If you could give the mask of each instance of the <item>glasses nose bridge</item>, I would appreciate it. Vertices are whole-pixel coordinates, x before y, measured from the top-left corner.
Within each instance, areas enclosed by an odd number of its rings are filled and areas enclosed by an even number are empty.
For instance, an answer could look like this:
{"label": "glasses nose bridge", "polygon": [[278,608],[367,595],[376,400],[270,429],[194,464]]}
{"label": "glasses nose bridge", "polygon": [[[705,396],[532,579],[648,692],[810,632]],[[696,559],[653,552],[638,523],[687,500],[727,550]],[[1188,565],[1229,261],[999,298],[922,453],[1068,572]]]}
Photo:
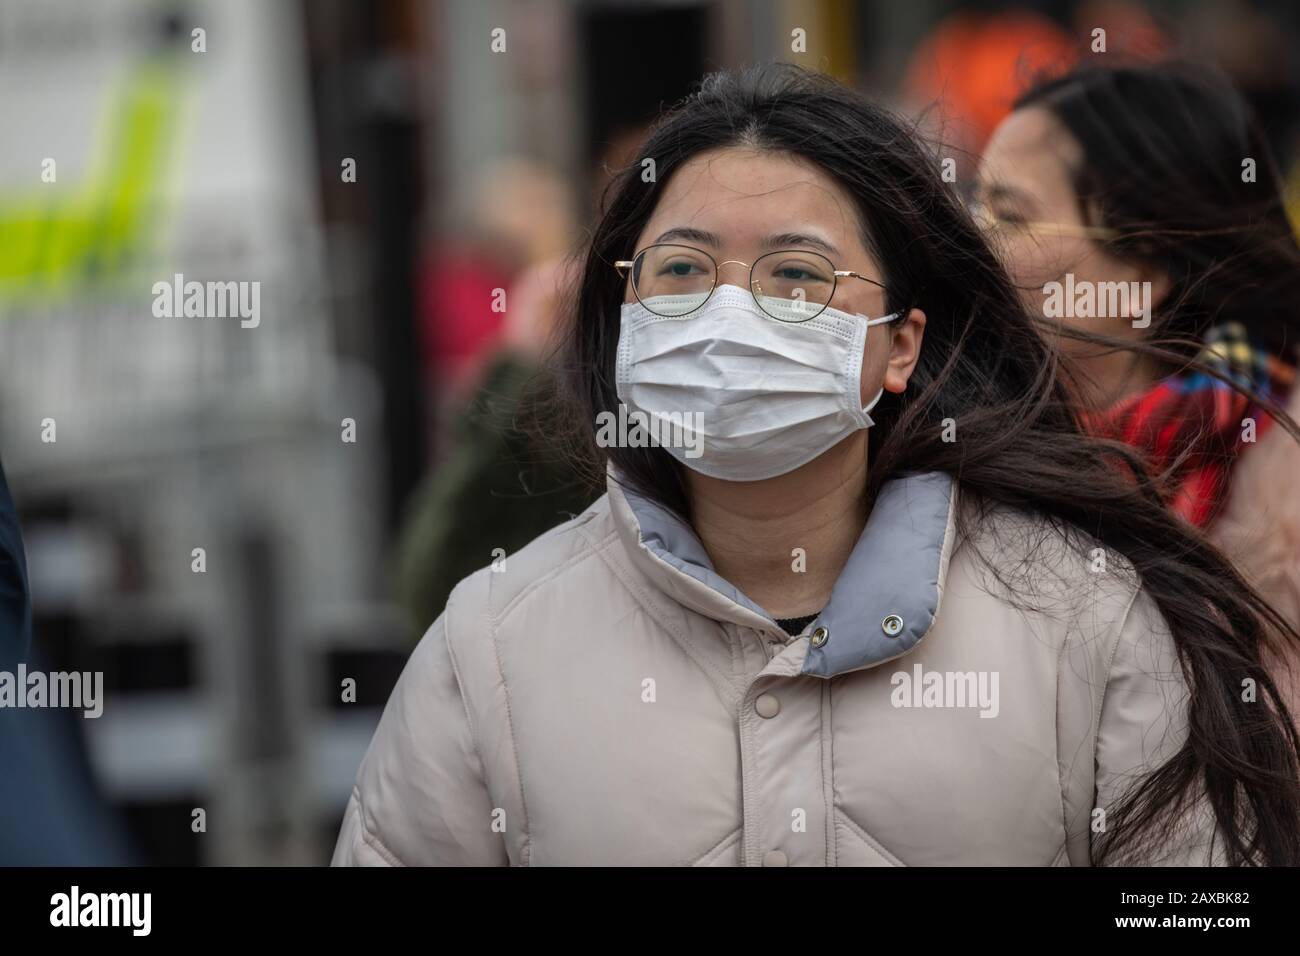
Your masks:
{"label": "glasses nose bridge", "polygon": [[719,284],[722,284],[722,273],[723,267],[729,264],[735,264],[744,267],[743,282],[735,284],[745,286],[749,285],[750,272],[752,264],[738,260],[730,259],[717,263],[716,270]]}

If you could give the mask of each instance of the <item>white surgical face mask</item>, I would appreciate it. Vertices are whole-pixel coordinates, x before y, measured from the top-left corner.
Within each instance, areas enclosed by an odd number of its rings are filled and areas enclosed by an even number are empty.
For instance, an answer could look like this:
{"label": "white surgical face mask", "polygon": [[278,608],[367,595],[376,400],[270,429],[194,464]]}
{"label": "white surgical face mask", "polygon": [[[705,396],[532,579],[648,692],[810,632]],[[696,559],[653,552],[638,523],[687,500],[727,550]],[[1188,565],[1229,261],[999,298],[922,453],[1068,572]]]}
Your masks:
{"label": "white surgical face mask", "polygon": [[748,289],[722,284],[701,309],[686,316],[670,318],[654,314],[638,302],[622,304],[616,372],[616,393],[628,409],[660,424],[682,425],[684,441],[661,444],[683,464],[707,476],[736,481],[764,480],[796,470],[854,432],[874,424],[869,413],[881,396],[883,389],[864,407],[859,402],[862,357],[868,326],[896,320],[897,313],[871,320],[828,307],[811,321],[780,322],[760,310]]}

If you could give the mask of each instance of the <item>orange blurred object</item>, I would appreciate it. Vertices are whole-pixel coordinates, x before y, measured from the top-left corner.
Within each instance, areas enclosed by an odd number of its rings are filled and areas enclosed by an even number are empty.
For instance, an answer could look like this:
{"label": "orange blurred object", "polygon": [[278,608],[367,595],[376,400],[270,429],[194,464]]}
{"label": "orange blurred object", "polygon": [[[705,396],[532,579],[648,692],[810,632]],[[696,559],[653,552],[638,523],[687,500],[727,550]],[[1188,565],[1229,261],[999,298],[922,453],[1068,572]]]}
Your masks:
{"label": "orange blurred object", "polygon": [[971,152],[978,151],[1008,112],[1015,98],[1036,79],[1045,74],[1063,72],[1077,61],[1080,45],[1051,20],[1027,11],[1014,11],[988,16],[972,13],[957,13],[940,22],[911,58],[905,78],[907,95],[924,103],[940,103],[946,135]]}

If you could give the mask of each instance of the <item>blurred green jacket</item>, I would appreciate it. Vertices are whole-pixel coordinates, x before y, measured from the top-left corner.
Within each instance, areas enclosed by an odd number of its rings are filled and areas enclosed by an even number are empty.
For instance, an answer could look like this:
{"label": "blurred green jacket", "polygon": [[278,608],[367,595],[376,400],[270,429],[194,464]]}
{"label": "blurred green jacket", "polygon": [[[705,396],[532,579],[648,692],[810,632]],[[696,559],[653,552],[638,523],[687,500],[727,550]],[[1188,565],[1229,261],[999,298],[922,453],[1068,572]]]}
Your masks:
{"label": "blurred green jacket", "polygon": [[544,402],[552,381],[539,365],[515,353],[502,352],[489,364],[479,390],[453,426],[448,452],[412,495],[396,558],[396,591],[418,638],[442,611],[453,586],[472,573],[517,550],[546,531],[584,510],[604,490],[588,487],[566,461],[559,444],[537,434],[538,429],[527,424],[539,400]]}

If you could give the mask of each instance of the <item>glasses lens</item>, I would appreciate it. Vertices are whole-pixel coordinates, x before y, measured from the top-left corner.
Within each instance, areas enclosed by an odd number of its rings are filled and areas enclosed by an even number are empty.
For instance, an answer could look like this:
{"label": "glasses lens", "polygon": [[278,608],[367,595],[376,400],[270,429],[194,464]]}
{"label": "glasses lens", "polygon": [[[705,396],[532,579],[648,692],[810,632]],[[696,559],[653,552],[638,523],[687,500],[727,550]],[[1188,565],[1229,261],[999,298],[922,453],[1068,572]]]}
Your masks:
{"label": "glasses lens", "polygon": [[695,311],[707,300],[716,282],[716,268],[713,259],[700,250],[689,246],[665,244],[652,246],[642,251],[634,261],[632,277],[634,291],[639,301],[653,313],[668,316],[680,316]]}
{"label": "glasses lens", "polygon": [[800,250],[767,253],[756,261],[752,270],[752,292],[757,302],[764,312],[779,320],[789,322],[804,322],[816,317],[828,306],[835,291],[836,279],[831,262],[819,254]]}

